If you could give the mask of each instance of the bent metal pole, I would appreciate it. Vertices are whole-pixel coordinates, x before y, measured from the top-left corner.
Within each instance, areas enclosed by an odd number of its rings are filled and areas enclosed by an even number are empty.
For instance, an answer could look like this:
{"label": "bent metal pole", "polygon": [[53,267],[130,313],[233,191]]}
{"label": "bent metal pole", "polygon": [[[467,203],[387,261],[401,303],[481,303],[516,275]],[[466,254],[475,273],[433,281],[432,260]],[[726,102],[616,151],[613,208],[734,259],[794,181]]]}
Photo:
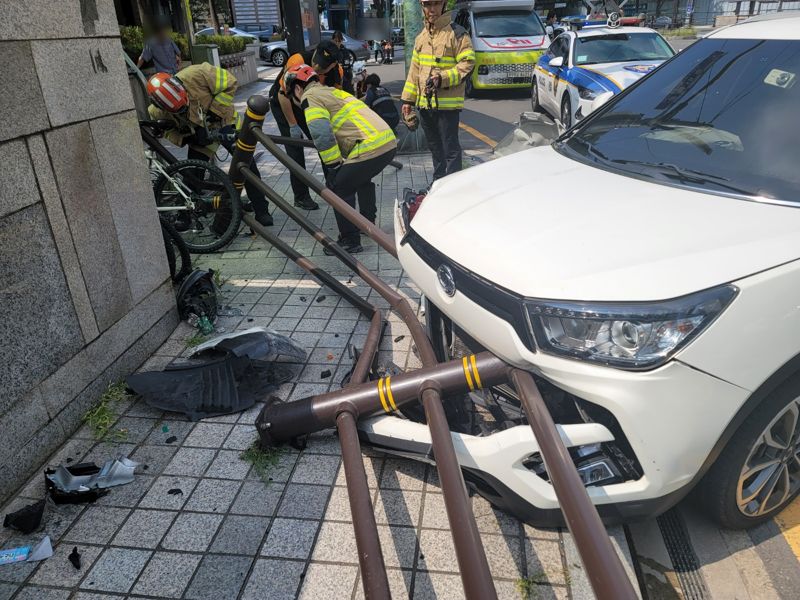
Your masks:
{"label": "bent metal pole", "polygon": [[592,502],[578,474],[573,461],[561,438],[532,376],[527,372],[511,368],[510,373],[512,382],[520,398],[527,417],[539,446],[549,476],[569,529],[572,535],[594,592],[599,600],[634,600],[638,598]]}
{"label": "bent metal pole", "polygon": [[[355,418],[346,408],[337,415],[336,424],[338,430],[357,547],[365,597],[368,600],[383,600],[391,597],[386,570],[364,465],[362,459]],[[351,375],[351,383],[359,383],[365,379],[378,348],[383,327],[383,320],[381,311],[355,293],[260,224],[249,214],[245,214],[244,219],[254,232],[261,236],[295,263],[348,301],[364,315],[370,319],[370,325],[363,348]],[[231,165],[250,164],[255,146],[244,137],[238,141]],[[258,182],[272,199],[280,196],[259,179]],[[246,123],[256,114],[248,109],[245,117]],[[240,169],[253,176],[247,168]],[[241,177],[241,173],[237,171],[237,177]]]}
{"label": "bent metal pole", "polygon": [[[486,556],[469,500],[460,466],[456,460],[450,430],[445,416],[440,393],[434,386],[429,386],[422,396],[422,402],[431,434],[432,445],[440,480],[455,550],[466,598],[470,600],[493,600],[497,598]],[[247,115],[262,116],[247,125],[249,132],[243,134],[243,141],[254,149],[250,132],[291,172],[313,189],[331,206],[363,231],[393,256],[398,257],[392,238],[369,221],[296,163],[260,129],[263,118],[269,108],[265,98],[254,96],[249,99]],[[382,296],[401,317],[408,327],[423,363],[427,368],[437,364],[435,353],[425,331],[407,300],[357,262],[359,276]],[[355,263],[355,259],[334,243],[331,250],[346,264]],[[232,165],[234,183],[243,183],[241,164]]]}

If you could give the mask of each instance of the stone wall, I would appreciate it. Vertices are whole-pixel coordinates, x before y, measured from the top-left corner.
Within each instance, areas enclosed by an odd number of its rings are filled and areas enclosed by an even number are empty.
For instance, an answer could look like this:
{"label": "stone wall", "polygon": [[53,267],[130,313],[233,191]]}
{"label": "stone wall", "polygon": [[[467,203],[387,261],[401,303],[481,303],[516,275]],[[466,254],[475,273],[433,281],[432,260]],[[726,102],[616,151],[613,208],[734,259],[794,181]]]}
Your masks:
{"label": "stone wall", "polygon": [[0,22],[0,76],[3,80],[0,108],[0,356],[0,499],[5,500],[80,424],[83,413],[95,403],[106,387],[136,369],[163,341],[177,324],[175,304],[124,60],[112,0],[29,0],[2,4],[6,10]]}

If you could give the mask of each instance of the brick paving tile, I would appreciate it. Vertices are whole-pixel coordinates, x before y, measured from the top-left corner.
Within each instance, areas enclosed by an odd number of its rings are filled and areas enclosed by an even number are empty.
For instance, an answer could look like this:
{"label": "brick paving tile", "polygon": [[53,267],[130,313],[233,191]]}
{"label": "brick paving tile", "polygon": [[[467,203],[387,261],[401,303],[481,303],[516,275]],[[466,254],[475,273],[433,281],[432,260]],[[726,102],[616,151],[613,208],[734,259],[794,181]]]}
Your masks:
{"label": "brick paving tile", "polygon": [[208,547],[223,519],[222,515],[203,513],[180,513],[162,541],[161,546],[166,549],[196,552],[204,552]]}
{"label": "brick paving tile", "polygon": [[236,598],[246,578],[253,559],[245,557],[209,554],[204,556],[184,596],[188,600],[216,600],[232,598]]}
{"label": "brick paving tile", "polygon": [[210,548],[210,552],[224,554],[256,555],[270,523],[270,518],[250,516],[230,515],[225,518],[219,531]]}
{"label": "brick paving tile", "polygon": [[140,576],[132,591],[137,594],[174,598],[180,598],[189,583],[194,572],[201,560],[202,556],[198,554],[193,554],[162,552],[156,552]]}
{"label": "brick paving tile", "polygon": [[186,510],[200,512],[210,512],[223,513],[227,511],[233,502],[243,482],[235,480],[202,479],[196,487],[185,507]]}
{"label": "brick paving tile", "polygon": [[129,517],[112,541],[112,545],[156,549],[170,527],[178,513],[171,511],[164,511],[136,509]]}
{"label": "brick paving tile", "polygon": [[261,559],[256,562],[242,596],[240,600],[294,600],[297,590],[302,580],[301,576],[305,569],[304,562],[270,559]]}
{"label": "brick paving tile", "polygon": [[151,551],[117,548],[108,548],[100,556],[93,567],[88,573],[80,586],[85,589],[125,593],[129,592],[151,555]]}

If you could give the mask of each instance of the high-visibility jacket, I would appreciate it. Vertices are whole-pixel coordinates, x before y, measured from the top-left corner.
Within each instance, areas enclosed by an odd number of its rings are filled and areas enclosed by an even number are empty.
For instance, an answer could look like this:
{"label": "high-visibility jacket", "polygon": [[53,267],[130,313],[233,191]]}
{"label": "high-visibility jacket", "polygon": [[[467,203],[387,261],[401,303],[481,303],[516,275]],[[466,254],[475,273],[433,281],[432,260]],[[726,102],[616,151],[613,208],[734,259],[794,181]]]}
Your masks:
{"label": "high-visibility jacket", "polygon": [[[165,138],[179,146],[184,146],[183,138],[194,133],[194,127],[208,127],[209,123],[207,119],[210,112],[217,117],[213,120],[220,126],[235,124],[236,118],[233,101],[237,85],[237,79],[225,69],[206,63],[192,65],[178,72],[176,76],[185,87],[189,100],[187,111],[179,114],[170,113],[151,104],[147,110],[152,118],[170,120],[175,123],[175,128],[165,132]],[[207,154],[211,152],[203,148],[196,148]]]}
{"label": "high-visibility jacket", "polygon": [[465,79],[472,71],[475,61],[475,55],[468,32],[459,25],[452,23],[450,13],[446,13],[434,22],[432,27],[426,26],[417,37],[415,41],[408,75],[403,90],[401,98],[404,102],[415,104],[422,109],[437,108],[437,102],[433,98],[429,107],[425,92],[426,81],[433,75],[439,74],[441,78],[441,87],[436,90],[439,110],[455,110],[463,108],[464,102]]}
{"label": "high-visibility jacket", "polygon": [[322,160],[326,165],[334,165],[343,161],[348,164],[367,160],[384,154],[397,146],[395,135],[384,120],[362,102],[347,92],[312,82],[306,86],[302,98],[302,104],[309,130]]}

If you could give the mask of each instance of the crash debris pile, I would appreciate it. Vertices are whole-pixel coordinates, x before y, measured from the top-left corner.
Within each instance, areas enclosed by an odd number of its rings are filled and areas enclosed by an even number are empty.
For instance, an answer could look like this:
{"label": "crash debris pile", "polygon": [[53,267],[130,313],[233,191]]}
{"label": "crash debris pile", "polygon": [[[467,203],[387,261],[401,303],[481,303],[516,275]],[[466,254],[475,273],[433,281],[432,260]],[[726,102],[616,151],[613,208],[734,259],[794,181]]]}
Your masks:
{"label": "crash debris pile", "polygon": [[498,157],[505,156],[534,147],[550,144],[560,135],[561,131],[559,124],[546,115],[536,112],[523,112],[520,116],[518,126],[507,134],[494,149],[494,155]]}

